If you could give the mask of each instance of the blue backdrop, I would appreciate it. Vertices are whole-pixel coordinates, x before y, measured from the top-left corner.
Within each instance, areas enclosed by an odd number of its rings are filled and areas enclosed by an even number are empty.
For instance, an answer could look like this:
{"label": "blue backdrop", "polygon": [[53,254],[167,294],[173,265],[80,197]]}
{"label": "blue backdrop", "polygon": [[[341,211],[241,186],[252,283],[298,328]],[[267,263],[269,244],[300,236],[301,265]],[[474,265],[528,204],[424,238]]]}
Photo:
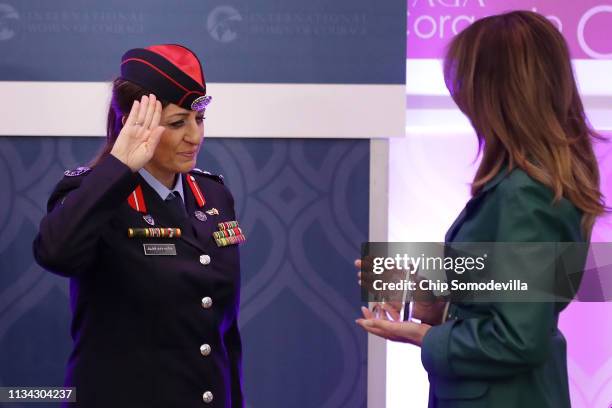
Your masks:
{"label": "blue backdrop", "polygon": [[302,83],[405,83],[406,1],[330,0],[237,0],[229,2],[214,0],[188,0],[177,2],[163,0],[143,1],[107,0],[103,1],[81,0],[10,0],[0,5],[0,49],[2,57],[0,73],[5,80],[105,81],[113,78],[117,73],[119,58],[126,49],[160,43],[181,43],[194,50],[202,59],[206,75],[215,82]]}

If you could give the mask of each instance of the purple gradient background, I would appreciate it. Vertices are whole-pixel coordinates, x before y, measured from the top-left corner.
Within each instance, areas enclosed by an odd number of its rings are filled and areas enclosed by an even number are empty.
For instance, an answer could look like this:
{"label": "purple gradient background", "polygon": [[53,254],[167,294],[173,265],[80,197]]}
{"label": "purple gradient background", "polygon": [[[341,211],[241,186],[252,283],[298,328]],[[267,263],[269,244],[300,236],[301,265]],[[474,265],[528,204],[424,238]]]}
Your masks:
{"label": "purple gradient background", "polygon": [[[573,408],[609,408],[612,404],[612,318],[612,303],[584,303],[574,302],[561,314],[559,327],[567,339],[568,347],[568,367]],[[602,193],[607,197],[606,204],[611,206],[612,188],[612,142],[596,144],[596,151],[600,168]],[[612,219],[609,215],[600,219],[595,225],[592,238],[592,242],[612,242]],[[606,134],[608,138],[612,140],[612,134]]]}
{"label": "purple gradient background", "polygon": [[[406,139],[390,139],[389,174],[389,241],[441,241],[446,230],[469,198],[469,184],[479,163],[474,161],[477,149],[475,136],[442,131],[429,134],[408,134]],[[612,0],[589,0],[569,1],[547,0],[408,0],[407,55],[409,59],[441,59],[445,46],[455,33],[475,19],[516,9],[536,10],[545,15],[560,28],[568,42],[573,59],[612,59]],[[584,303],[572,302],[561,315],[559,325],[567,340],[568,370],[573,408],[612,408],[612,303]],[[426,388],[426,373],[421,369],[418,349],[393,344],[389,349],[388,364],[393,365],[398,353],[403,354],[402,362],[410,361],[414,367],[411,390],[411,401],[406,401],[402,395],[389,392],[396,388],[405,389],[407,384],[394,382],[397,376],[388,376],[388,406],[405,406],[427,396],[416,395]],[[600,168],[602,193],[607,197],[606,205],[612,205],[612,141],[608,143],[597,143],[595,148]],[[596,222],[592,237],[592,242],[612,242],[612,215],[607,215]],[[408,95],[412,100],[412,106],[418,106],[421,95]],[[418,110],[408,111],[408,125],[411,115],[418,114]],[[580,21],[586,22],[581,36]],[[601,68],[601,75],[612,75]],[[604,136],[612,139],[612,132]],[[398,366],[387,373],[398,371]]]}
{"label": "purple gradient background", "polygon": [[[474,160],[477,148],[475,135],[442,133],[444,134],[409,134],[405,139],[390,139],[389,176],[390,193],[389,212],[389,241],[442,241],[446,230],[469,198],[469,184],[478,165]],[[559,325],[568,342],[568,367],[573,408],[607,408],[612,406],[612,323],[612,303],[584,303],[572,302],[561,315]],[[405,390],[406,384],[397,384],[398,371],[405,372],[405,365],[408,361],[412,370],[410,393],[413,402],[426,395],[415,395],[422,392],[426,394],[426,374],[420,365],[419,350],[411,346],[404,347],[393,344],[389,349],[388,364],[394,365],[393,361],[402,361],[399,367],[391,368],[388,377],[388,388]],[[602,192],[608,197],[612,197],[612,142],[596,144],[596,152],[600,166]],[[612,242],[612,215],[598,219],[593,232],[593,242]],[[388,404],[392,407],[406,406],[405,393],[392,397]],[[607,205],[612,204],[608,199]]]}

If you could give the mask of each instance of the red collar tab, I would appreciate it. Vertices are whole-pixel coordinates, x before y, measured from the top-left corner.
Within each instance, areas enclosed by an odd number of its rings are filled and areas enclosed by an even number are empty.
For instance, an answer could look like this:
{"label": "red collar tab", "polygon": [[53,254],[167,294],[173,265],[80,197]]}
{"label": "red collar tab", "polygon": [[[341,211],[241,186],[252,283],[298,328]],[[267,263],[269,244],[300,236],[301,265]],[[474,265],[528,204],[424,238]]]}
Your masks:
{"label": "red collar tab", "polygon": [[200,189],[193,176],[189,174],[186,175],[187,182],[196,200],[197,204],[199,207],[203,207],[205,205],[206,201]]}
{"label": "red collar tab", "polygon": [[131,208],[143,214],[147,214],[147,211],[143,195],[141,186],[139,184],[134,191],[130,194],[127,201]]}

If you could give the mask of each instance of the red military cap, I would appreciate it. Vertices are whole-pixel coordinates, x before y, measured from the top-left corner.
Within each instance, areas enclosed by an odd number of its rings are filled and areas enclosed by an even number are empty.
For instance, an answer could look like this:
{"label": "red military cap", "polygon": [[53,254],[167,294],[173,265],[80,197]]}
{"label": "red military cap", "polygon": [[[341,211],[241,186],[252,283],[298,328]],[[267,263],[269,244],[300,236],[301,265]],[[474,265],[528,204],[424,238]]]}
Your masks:
{"label": "red military cap", "polygon": [[153,93],[159,98],[180,106],[186,109],[199,111],[205,109],[212,97],[206,95],[206,83],[200,62],[194,52],[183,46],[174,44],[152,45],[145,48],[137,48],[128,50],[122,57],[121,68],[121,78],[133,82]]}

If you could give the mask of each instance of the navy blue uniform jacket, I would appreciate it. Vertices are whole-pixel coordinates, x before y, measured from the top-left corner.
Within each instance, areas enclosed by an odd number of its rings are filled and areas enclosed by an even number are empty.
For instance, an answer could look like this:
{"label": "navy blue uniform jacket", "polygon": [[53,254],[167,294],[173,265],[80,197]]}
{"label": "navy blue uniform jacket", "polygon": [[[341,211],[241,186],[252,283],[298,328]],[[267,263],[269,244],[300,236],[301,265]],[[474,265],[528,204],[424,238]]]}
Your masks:
{"label": "navy blue uniform jacket", "polygon": [[[243,407],[241,384],[241,342],[237,323],[239,300],[240,270],[238,246],[217,247],[212,235],[219,222],[235,220],[233,197],[219,178],[199,172],[191,172],[207,200],[202,210],[218,209],[219,215],[208,215],[206,222],[195,219],[196,201],[184,178],[185,205],[189,219],[178,219],[143,178],[111,155],[86,173],[61,180],[49,199],[47,215],[42,219],[39,232],[33,244],[34,255],[39,264],[50,271],[70,278],[71,307],[73,312],[71,331],[74,347],[69,359],[65,384],[76,387],[77,403],[69,406],[114,408],[163,407]],[[182,227],[182,238],[128,238],[128,228],[152,227],[125,201],[137,185],[141,186],[148,212],[154,219],[156,227]],[[175,244],[176,255],[145,256],[143,243]],[[210,263],[201,262],[201,255],[209,255]]]}

